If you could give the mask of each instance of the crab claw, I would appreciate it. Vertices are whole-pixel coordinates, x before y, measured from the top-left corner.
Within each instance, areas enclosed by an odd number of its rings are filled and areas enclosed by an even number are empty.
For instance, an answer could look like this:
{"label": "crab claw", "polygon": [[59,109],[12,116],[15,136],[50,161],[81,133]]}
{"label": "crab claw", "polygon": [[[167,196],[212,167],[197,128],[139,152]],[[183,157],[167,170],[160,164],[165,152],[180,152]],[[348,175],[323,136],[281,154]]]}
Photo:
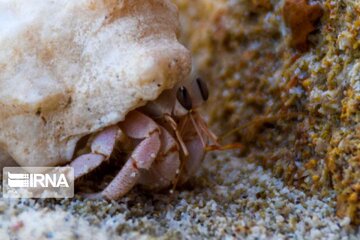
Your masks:
{"label": "crab claw", "polygon": [[139,183],[150,189],[162,189],[170,186],[175,178],[180,166],[179,151],[179,147],[174,137],[164,128],[160,126],[161,132],[161,142],[162,144],[158,156],[152,165],[149,171],[144,171],[139,179]]}
{"label": "crab claw", "polygon": [[182,163],[185,164],[182,166],[180,178],[178,184],[181,185],[187,182],[190,177],[193,176],[200,167],[206,153],[205,148],[204,150],[202,140],[197,134],[194,138],[185,140],[185,144],[190,154],[186,159],[183,155],[183,159]]}
{"label": "crab claw", "polygon": [[179,125],[181,130],[181,135],[184,141],[184,143],[189,153],[189,155],[181,154],[181,162],[180,173],[174,184],[174,189],[178,185],[182,185],[187,182],[190,177],[194,175],[199,168],[205,156],[206,152],[206,147],[210,139],[216,143],[216,136],[207,128],[206,124],[201,117],[196,111],[192,111],[194,112],[188,114],[188,118],[184,118],[180,121]]}

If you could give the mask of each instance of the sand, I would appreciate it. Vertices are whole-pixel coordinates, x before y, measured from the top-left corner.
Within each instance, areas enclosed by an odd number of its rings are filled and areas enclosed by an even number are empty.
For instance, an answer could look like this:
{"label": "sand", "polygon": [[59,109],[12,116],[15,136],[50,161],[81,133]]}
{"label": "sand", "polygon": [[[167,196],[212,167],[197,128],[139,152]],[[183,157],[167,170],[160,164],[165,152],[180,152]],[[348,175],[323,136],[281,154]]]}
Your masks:
{"label": "sand", "polygon": [[210,238],[221,239],[353,239],[360,239],[359,229],[350,225],[350,218],[339,219],[335,215],[335,201],[332,196],[324,199],[309,195],[292,187],[285,186],[282,180],[273,177],[270,171],[256,165],[248,163],[243,159],[235,157],[233,151],[207,155],[204,166],[188,186],[177,190],[172,195],[167,191],[163,193],[150,193],[136,188],[126,197],[116,202],[109,202],[98,200],[85,200],[78,196],[74,199],[60,200],[48,199],[44,200],[24,199],[0,199],[0,239],[118,239],[150,239],[154,238],[171,239],[206,239]]}

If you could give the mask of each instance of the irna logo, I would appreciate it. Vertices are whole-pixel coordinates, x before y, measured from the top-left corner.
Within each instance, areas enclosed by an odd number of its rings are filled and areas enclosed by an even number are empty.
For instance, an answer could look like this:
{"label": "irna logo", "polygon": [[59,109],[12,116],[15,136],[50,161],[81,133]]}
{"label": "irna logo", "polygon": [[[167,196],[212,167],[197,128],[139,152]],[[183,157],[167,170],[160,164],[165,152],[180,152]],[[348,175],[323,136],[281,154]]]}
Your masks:
{"label": "irna logo", "polygon": [[24,168],[18,167],[7,167],[3,168],[3,197],[12,198],[69,198],[74,196],[74,168],[67,166],[62,167],[28,167]]}
{"label": "irna logo", "polygon": [[69,184],[66,179],[65,174],[47,173],[43,174],[39,173],[13,173],[7,172],[8,178],[8,186],[13,188],[18,187],[28,188],[49,187],[59,188],[60,187],[69,187]]}

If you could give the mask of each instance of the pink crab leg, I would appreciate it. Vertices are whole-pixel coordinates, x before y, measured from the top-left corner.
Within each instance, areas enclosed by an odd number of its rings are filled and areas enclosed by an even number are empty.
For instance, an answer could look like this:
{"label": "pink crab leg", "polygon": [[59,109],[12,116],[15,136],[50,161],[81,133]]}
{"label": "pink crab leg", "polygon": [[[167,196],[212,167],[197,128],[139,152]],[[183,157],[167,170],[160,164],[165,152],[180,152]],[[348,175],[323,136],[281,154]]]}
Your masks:
{"label": "pink crab leg", "polygon": [[143,139],[136,147],[127,161],[120,171],[105,189],[99,194],[108,199],[118,199],[126,194],[138,181],[140,177],[140,170],[148,170],[157,156],[161,146],[160,137],[160,130],[158,125],[151,119],[145,115],[136,111],[129,112],[125,120],[119,124],[121,129],[123,130],[128,137],[136,139]]}
{"label": "pink crab leg", "polygon": [[149,171],[143,172],[140,178],[139,183],[145,186],[150,189],[162,189],[167,187],[171,185],[173,179],[175,178],[180,166],[179,151],[179,146],[174,138],[165,128],[161,127],[161,141],[162,145],[158,156],[152,165]]}
{"label": "pink crab leg", "polygon": [[97,134],[93,140],[91,146],[91,152],[94,153],[98,154],[103,155],[107,158],[109,158],[114,148],[117,137],[119,134],[120,130],[118,126],[114,125],[107,128]]}
{"label": "pink crab leg", "polygon": [[112,152],[115,145],[116,139],[119,134],[120,130],[118,126],[111,126],[98,133],[95,137],[91,145],[92,152],[88,154],[81,155],[75,159],[69,165],[74,168],[74,175],[75,179],[79,178],[89,173],[98,167],[103,162],[109,158]]}
{"label": "pink crab leg", "polygon": [[89,154],[85,154],[80,156],[70,163],[70,166],[74,168],[74,178],[77,179],[83,176],[97,168],[105,159],[104,155],[100,155],[91,153]]}

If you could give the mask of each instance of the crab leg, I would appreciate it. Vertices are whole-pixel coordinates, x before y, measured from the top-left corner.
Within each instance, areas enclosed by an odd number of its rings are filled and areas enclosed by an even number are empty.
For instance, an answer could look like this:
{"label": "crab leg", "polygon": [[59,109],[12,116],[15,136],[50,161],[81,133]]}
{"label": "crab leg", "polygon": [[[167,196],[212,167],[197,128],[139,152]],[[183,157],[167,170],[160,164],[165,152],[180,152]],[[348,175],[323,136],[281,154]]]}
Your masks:
{"label": "crab leg", "polygon": [[160,126],[161,130],[161,148],[159,153],[156,159],[152,165],[149,171],[143,172],[138,182],[150,189],[162,189],[170,186],[175,178],[180,166],[179,151],[179,147],[176,141],[172,135],[164,128]]}
{"label": "crab leg", "polygon": [[105,156],[96,154],[90,153],[89,154],[85,154],[80,156],[74,160],[70,163],[70,166],[74,168],[74,178],[75,180],[89,173],[101,165],[101,163],[105,161]]}
{"label": "crab leg", "polygon": [[101,163],[109,159],[115,145],[116,139],[119,135],[120,130],[118,126],[111,126],[98,133],[95,137],[91,145],[91,153],[82,155],[73,160],[69,165],[74,168],[74,175],[75,179],[79,178],[89,173],[101,165]]}
{"label": "crab leg", "polygon": [[114,148],[117,137],[120,135],[120,130],[118,126],[114,125],[114,126],[109,127],[97,134],[93,140],[91,145],[91,149],[92,153],[94,153],[105,156],[107,160],[110,156]]}
{"label": "crab leg", "polygon": [[154,121],[145,115],[136,111],[134,111],[129,113],[124,121],[119,124],[124,133],[130,138],[142,140],[136,147],[127,161],[120,171],[110,183],[100,194],[102,196],[108,199],[118,199],[126,194],[138,181],[140,177],[140,170],[149,170],[153,162],[157,156],[161,146],[160,137],[160,128]]}

